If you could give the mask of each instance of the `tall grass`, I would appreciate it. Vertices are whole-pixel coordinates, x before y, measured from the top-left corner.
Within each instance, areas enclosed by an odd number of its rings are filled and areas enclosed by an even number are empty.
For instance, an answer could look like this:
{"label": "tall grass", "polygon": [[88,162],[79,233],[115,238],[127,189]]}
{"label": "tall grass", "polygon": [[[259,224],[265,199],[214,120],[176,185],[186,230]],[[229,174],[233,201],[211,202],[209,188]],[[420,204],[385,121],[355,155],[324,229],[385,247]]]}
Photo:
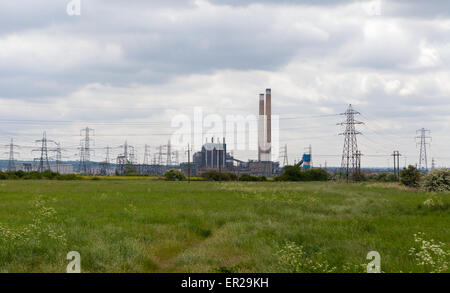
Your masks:
{"label": "tall grass", "polygon": [[[150,180],[16,181],[0,181],[0,272],[64,272],[67,265],[66,253],[73,250],[80,252],[82,272],[315,272],[322,271],[345,272],[363,272],[367,253],[374,250],[380,252],[382,272],[415,272],[438,271],[421,265],[417,257],[418,250],[412,255],[411,248],[420,248],[414,234],[425,233],[424,240],[442,244],[440,248],[445,252],[439,262],[448,264],[448,244],[450,240],[450,212],[448,208],[449,194],[438,194],[440,209],[425,203],[431,195],[390,185],[366,183],[350,184],[327,182],[305,183],[282,182],[171,182]],[[449,272],[448,266],[442,266],[443,271]]]}

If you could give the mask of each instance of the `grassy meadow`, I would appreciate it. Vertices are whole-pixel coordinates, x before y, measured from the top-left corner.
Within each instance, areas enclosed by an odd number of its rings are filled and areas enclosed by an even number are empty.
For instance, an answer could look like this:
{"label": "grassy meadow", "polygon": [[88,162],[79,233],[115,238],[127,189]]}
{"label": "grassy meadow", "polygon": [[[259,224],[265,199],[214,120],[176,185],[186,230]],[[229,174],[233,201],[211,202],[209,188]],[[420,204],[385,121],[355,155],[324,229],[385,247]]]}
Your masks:
{"label": "grassy meadow", "polygon": [[[448,245],[450,241],[450,212],[448,205],[450,194],[432,194],[409,190],[395,184],[368,183],[352,184],[330,182],[304,183],[269,182],[169,182],[157,180],[109,180],[62,181],[36,180],[0,181],[0,272],[65,272],[67,264],[66,255],[69,251],[78,251],[81,255],[81,272],[364,272],[368,261],[365,257],[370,250],[378,251],[381,256],[381,268],[383,272],[432,272],[440,263],[441,271],[448,272]],[[439,264],[422,264],[410,252],[411,248],[421,249],[422,244],[413,239],[417,232],[424,239],[438,244],[442,251],[431,250]],[[437,206],[423,204],[431,197],[442,204]]]}

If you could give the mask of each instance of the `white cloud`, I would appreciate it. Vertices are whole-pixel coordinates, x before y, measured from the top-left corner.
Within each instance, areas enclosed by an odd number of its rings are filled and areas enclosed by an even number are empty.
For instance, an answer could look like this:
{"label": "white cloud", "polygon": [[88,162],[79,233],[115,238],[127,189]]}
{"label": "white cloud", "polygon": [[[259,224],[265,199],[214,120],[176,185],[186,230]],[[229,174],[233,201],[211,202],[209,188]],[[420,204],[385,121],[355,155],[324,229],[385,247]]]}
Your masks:
{"label": "white cloud", "polygon": [[17,33],[9,34],[0,38],[0,67],[5,68],[10,67],[19,68],[26,71],[37,71],[41,72],[50,71],[61,71],[119,62],[122,57],[122,50],[119,44],[111,43],[103,43],[86,38],[79,38],[67,36],[57,36],[44,33],[32,32],[34,33]]}
{"label": "white cloud", "polygon": [[[52,2],[40,1],[42,14],[34,14],[28,9],[20,10],[20,4],[0,4],[0,16],[4,23],[0,29],[0,113],[6,119],[54,119],[74,121],[70,124],[38,125],[7,124],[2,133],[3,140],[12,135],[22,136],[22,145],[32,141],[45,127],[51,134],[65,134],[60,137],[69,145],[77,145],[79,129],[91,121],[99,136],[97,144],[119,145],[128,137],[129,142],[142,146],[145,142],[155,146],[166,141],[167,136],[158,134],[168,131],[171,117],[179,113],[192,114],[192,107],[203,106],[206,112],[224,115],[232,113],[247,114],[255,113],[258,94],[268,87],[272,88],[275,114],[290,116],[306,116],[341,113],[350,102],[365,115],[359,118],[367,123],[366,135],[379,143],[374,145],[361,138],[361,149],[367,154],[396,149],[413,156],[416,152],[412,138],[417,128],[425,127],[434,129],[433,134],[442,145],[450,143],[448,136],[448,114],[450,110],[450,76],[448,69],[450,54],[449,17],[435,17],[437,11],[426,11],[421,18],[418,8],[425,9],[422,3],[409,4],[410,10],[405,10],[404,1],[382,1],[381,15],[369,15],[360,1],[324,1],[319,4],[315,1],[228,1],[226,5],[219,1],[126,1],[87,1],[79,18],[65,16],[65,6],[61,4],[61,12]],[[338,165],[342,143],[336,123],[343,117],[331,117],[281,121],[282,139],[298,156],[305,145],[313,144],[315,154],[337,154],[336,158],[328,160],[328,165]],[[366,157],[365,165],[386,164]],[[237,154],[245,157],[257,154]],[[375,128],[384,135],[373,133]],[[138,120],[148,122],[139,126]],[[96,155],[101,158],[103,154],[100,150]],[[325,158],[317,157],[316,163]],[[15,15],[14,19],[5,10]]]}

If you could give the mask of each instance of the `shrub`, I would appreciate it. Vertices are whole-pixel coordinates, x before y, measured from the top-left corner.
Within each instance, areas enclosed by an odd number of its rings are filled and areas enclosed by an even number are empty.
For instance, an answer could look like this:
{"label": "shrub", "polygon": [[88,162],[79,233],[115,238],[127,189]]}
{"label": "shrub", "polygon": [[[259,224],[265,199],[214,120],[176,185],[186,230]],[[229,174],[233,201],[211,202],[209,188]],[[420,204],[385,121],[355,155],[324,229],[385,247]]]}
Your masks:
{"label": "shrub", "polygon": [[185,180],[185,174],[177,170],[172,170],[174,169],[166,171],[165,175],[165,179],[169,181],[180,181]]}
{"label": "shrub", "polygon": [[15,172],[15,175],[20,178],[23,178],[26,174],[24,171],[20,170],[19,170]]}
{"label": "shrub", "polygon": [[233,173],[221,172],[214,170],[211,170],[204,172],[200,175],[206,180],[213,181],[234,181],[238,180],[238,179],[237,175]]}
{"label": "shrub", "polygon": [[49,171],[41,172],[35,172],[37,171],[29,172],[20,171],[10,172],[0,172],[0,180],[13,180],[24,179],[26,180],[31,179],[38,180],[42,179],[57,180],[72,180],[81,179],[80,177],[74,174],[67,174],[63,175],[47,170]]}
{"label": "shrub", "polygon": [[396,178],[395,174],[386,172],[381,172],[383,173],[378,173],[369,175],[367,178],[368,180],[380,182],[396,182],[397,180],[397,176]]}
{"label": "shrub", "polygon": [[423,177],[423,186],[426,191],[433,192],[441,192],[450,191],[450,170],[446,169],[442,169],[444,170],[433,170]]}
{"label": "shrub", "polygon": [[315,169],[309,169],[305,171],[304,170],[306,182],[307,181],[326,181],[330,179],[330,175],[326,170],[318,168],[313,168]]}
{"label": "shrub", "polygon": [[55,178],[58,180],[80,180],[83,179],[75,174],[60,174]]}
{"label": "shrub", "polygon": [[301,171],[301,167],[297,166],[285,166],[283,169],[283,173],[279,176],[274,179],[277,181],[326,181],[330,179],[330,174],[326,170],[322,169],[309,169],[305,171]]}
{"label": "shrub", "polygon": [[406,169],[406,168],[401,171],[400,175],[400,179],[401,181],[405,186],[412,187],[416,188],[420,186],[420,182],[422,175],[422,173],[415,167],[411,165]]}
{"label": "shrub", "polygon": [[239,177],[239,181],[250,181],[254,182],[263,181],[267,181],[267,178],[264,176],[255,176],[248,174],[243,174]]}
{"label": "shrub", "polygon": [[304,181],[304,177],[303,172],[302,172],[300,167],[296,165],[294,166],[285,166],[281,175],[275,178],[276,181]]}

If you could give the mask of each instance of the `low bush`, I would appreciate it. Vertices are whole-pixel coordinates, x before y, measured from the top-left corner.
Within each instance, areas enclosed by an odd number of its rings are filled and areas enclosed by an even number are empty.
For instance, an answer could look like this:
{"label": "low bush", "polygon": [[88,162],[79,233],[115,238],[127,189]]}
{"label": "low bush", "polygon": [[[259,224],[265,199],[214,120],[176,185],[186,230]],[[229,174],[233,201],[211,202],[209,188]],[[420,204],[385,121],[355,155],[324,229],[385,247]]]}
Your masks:
{"label": "low bush", "polygon": [[171,181],[181,181],[185,180],[185,175],[181,171],[175,170],[167,170],[164,176],[166,180]]}
{"label": "low bush", "polygon": [[79,180],[83,179],[81,177],[76,175],[77,174],[60,174],[55,178],[58,180]]}
{"label": "low bush", "polygon": [[405,186],[417,188],[420,186],[420,182],[422,175],[422,173],[415,167],[411,165],[407,168],[403,169],[400,173],[400,179],[401,181]]}
{"label": "low bush", "polygon": [[442,169],[444,170],[433,170],[424,176],[423,181],[423,187],[426,191],[433,192],[441,192],[450,191],[450,170],[446,169]]}
{"label": "low bush", "polygon": [[206,180],[211,181],[234,181],[238,180],[237,174],[225,172],[221,172],[214,170],[210,170],[208,171],[204,172],[200,175]]}
{"label": "low bush", "polygon": [[255,176],[248,174],[243,174],[239,177],[239,181],[250,181],[254,182],[263,181],[267,181],[267,178],[264,176]]}
{"label": "low bush", "polygon": [[371,181],[382,182],[394,182],[398,181],[396,176],[392,173],[385,172],[381,173],[371,174],[367,176],[367,180]]}
{"label": "low bush", "polygon": [[46,179],[51,180],[77,180],[82,178],[74,174],[60,174],[49,170],[42,172],[35,172],[37,171],[30,172],[26,172],[19,170],[21,171],[16,171],[0,172],[0,180],[16,180],[20,179],[29,180],[33,179],[36,180]]}
{"label": "low bush", "polygon": [[301,170],[301,167],[297,166],[285,166],[281,175],[275,178],[276,181],[325,181],[330,180],[331,176],[326,170],[317,168],[305,170],[305,171]]}

